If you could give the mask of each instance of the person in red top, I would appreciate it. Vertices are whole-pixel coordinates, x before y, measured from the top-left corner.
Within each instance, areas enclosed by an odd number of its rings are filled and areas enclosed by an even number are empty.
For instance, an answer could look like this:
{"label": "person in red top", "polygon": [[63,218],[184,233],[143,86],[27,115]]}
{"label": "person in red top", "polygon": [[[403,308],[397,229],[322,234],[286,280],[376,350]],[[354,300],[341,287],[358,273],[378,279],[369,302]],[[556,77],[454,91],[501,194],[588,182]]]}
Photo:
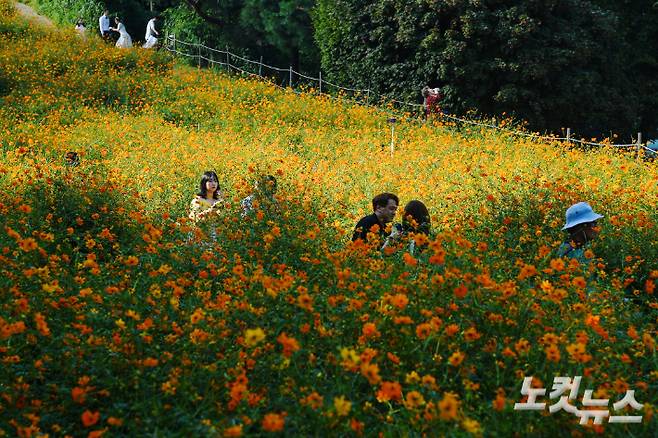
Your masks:
{"label": "person in red top", "polygon": [[443,96],[442,95],[439,88],[429,88],[429,86],[425,86],[421,91],[424,101],[425,118],[427,119],[432,114],[437,114],[441,113],[440,102]]}

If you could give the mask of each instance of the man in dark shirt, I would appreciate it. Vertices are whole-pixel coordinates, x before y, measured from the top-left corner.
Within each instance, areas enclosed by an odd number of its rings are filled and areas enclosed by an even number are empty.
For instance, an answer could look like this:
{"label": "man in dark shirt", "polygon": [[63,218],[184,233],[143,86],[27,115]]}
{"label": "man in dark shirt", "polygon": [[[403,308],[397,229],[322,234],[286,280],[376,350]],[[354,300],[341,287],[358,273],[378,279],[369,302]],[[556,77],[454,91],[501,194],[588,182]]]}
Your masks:
{"label": "man in dark shirt", "polygon": [[374,197],[372,201],[373,210],[373,214],[363,217],[356,225],[354,233],[352,237],[352,242],[361,239],[366,241],[368,233],[372,231],[373,226],[377,225],[376,232],[382,240],[387,237],[386,230],[386,224],[392,222],[395,216],[399,201],[396,195],[389,193],[383,193]]}

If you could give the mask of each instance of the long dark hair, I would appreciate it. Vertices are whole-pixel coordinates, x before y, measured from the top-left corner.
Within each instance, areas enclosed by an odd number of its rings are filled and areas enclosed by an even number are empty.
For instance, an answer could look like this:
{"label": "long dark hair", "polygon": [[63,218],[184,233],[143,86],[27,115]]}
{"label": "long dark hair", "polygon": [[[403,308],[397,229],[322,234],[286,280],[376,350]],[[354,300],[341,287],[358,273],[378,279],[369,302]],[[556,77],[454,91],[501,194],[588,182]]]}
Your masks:
{"label": "long dark hair", "polygon": [[205,199],[207,195],[207,191],[206,184],[209,181],[214,179],[217,183],[217,188],[213,194],[213,199],[219,199],[219,194],[220,190],[219,181],[217,174],[213,171],[207,171],[202,175],[200,183],[199,190],[197,195]]}
{"label": "long dark hair", "polygon": [[[406,232],[411,232],[429,234],[431,227],[431,222],[428,210],[422,202],[417,200],[413,200],[406,204],[404,209],[403,220],[403,230]],[[416,223],[412,224],[412,219]]]}

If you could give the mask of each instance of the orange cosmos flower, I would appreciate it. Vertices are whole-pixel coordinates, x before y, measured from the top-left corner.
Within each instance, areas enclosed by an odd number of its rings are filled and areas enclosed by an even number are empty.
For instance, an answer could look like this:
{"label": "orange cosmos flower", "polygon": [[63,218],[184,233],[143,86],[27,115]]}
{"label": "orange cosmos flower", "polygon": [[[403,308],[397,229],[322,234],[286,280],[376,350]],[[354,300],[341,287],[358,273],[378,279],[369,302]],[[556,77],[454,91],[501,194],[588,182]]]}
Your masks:
{"label": "orange cosmos flower", "polygon": [[468,290],[466,286],[462,284],[453,290],[455,297],[460,299],[465,297],[467,294]]}
{"label": "orange cosmos flower", "polygon": [[363,337],[366,339],[374,337],[379,337],[380,333],[377,329],[375,324],[370,322],[363,324],[362,333]]}
{"label": "orange cosmos flower", "polygon": [[44,316],[40,313],[36,313],[34,316],[35,323],[38,331],[44,336],[50,336],[51,332],[47,324]]}
{"label": "orange cosmos flower", "polygon": [[574,277],[572,280],[572,285],[577,288],[580,289],[584,289],[586,286],[586,280],[581,276],[577,276],[579,277]]}
{"label": "orange cosmos flower", "polygon": [[285,357],[289,357],[296,351],[300,349],[299,343],[293,338],[286,335],[284,331],[277,337],[277,341],[282,345],[283,349],[283,353]]}
{"label": "orange cosmos flower", "polygon": [[414,409],[422,406],[426,403],[421,393],[417,391],[411,391],[406,394],[405,400],[405,406],[409,409]]}
{"label": "orange cosmos flower", "polygon": [[270,413],[265,415],[264,419],[262,421],[262,427],[264,431],[269,432],[278,432],[283,430],[285,421],[285,417],[279,414],[274,413]]}
{"label": "orange cosmos flower", "polygon": [[36,240],[30,237],[25,239],[20,240],[19,245],[20,249],[26,252],[28,252],[37,249],[38,247]]}
{"label": "orange cosmos flower", "polygon": [[152,358],[151,359],[150,357],[143,360],[142,361],[142,365],[145,367],[153,367],[157,366],[159,362],[158,359]]}
{"label": "orange cosmos flower", "polygon": [[495,399],[494,399],[492,403],[493,409],[500,412],[501,411],[505,408],[506,402],[505,393],[504,389],[500,388],[497,390],[497,394]]}
{"label": "orange cosmos flower", "polygon": [[453,420],[457,418],[458,411],[460,403],[456,395],[450,392],[445,392],[442,400],[438,404],[439,409],[440,413],[440,418],[443,420]]}
{"label": "orange cosmos flower", "polygon": [[366,377],[370,384],[374,385],[380,382],[381,378],[379,375],[379,368],[375,363],[362,362],[360,368],[361,374]]}
{"label": "orange cosmos flower", "polygon": [[88,410],[85,410],[81,416],[82,424],[83,422],[84,427],[90,427],[94,425],[98,422],[100,418],[100,414],[98,411],[94,412],[92,412]]}
{"label": "orange cosmos flower", "polygon": [[29,213],[33,210],[32,209],[29,205],[25,204],[21,204],[17,209],[19,212],[25,213]]}
{"label": "orange cosmos flower", "polygon": [[390,303],[395,307],[402,310],[406,307],[409,301],[408,297],[404,294],[397,294],[391,297],[390,298]]}
{"label": "orange cosmos flower", "polygon": [[114,417],[110,417],[107,419],[107,423],[111,426],[115,426],[117,427],[123,425],[123,420],[119,418]]}
{"label": "orange cosmos flower", "polygon": [[190,317],[190,320],[192,324],[196,324],[203,320],[205,316],[205,312],[200,308],[196,308],[195,310]]}
{"label": "orange cosmos flower", "polygon": [[419,324],[416,328],[416,336],[420,339],[425,339],[430,335],[432,331],[432,327],[431,324],[427,323],[421,323],[423,324]]}
{"label": "orange cosmos flower", "polygon": [[324,401],[322,396],[318,393],[314,391],[306,397],[300,400],[300,404],[309,406],[313,409],[318,409],[322,407]]}
{"label": "orange cosmos flower", "polygon": [[450,324],[445,327],[444,332],[446,336],[450,337],[457,333],[459,330],[459,326],[458,326],[455,324]]}
{"label": "orange cosmos flower", "polygon": [[481,334],[479,333],[475,327],[471,327],[464,331],[463,336],[465,341],[470,342],[474,341],[480,338]]}
{"label": "orange cosmos flower", "polygon": [[377,400],[381,402],[391,401],[400,401],[402,398],[402,394],[401,385],[397,382],[391,382],[383,381],[377,393]]}
{"label": "orange cosmos flower", "polygon": [[563,260],[561,259],[552,259],[550,262],[550,267],[556,271],[559,271],[557,272],[564,270],[565,266],[565,264]]}
{"label": "orange cosmos flower", "polygon": [[407,264],[409,266],[416,266],[418,263],[417,259],[416,259],[410,254],[406,252],[403,255],[403,259],[406,265]]}
{"label": "orange cosmos flower", "polygon": [[135,256],[128,256],[125,260],[124,262],[126,266],[135,266],[139,263],[139,259]]}
{"label": "orange cosmos flower", "polygon": [[525,264],[521,269],[521,270],[518,276],[518,280],[522,280],[537,275],[538,273],[537,269],[533,265],[529,265]]}
{"label": "orange cosmos flower", "polygon": [[86,389],[81,387],[80,387],[75,386],[71,391],[72,398],[75,403],[82,404],[85,402],[86,396]]}
{"label": "orange cosmos flower", "polygon": [[529,341],[523,338],[522,338],[514,344],[514,347],[518,354],[526,354],[528,353],[530,349],[530,345]]}
{"label": "orange cosmos flower", "polygon": [[459,366],[463,361],[465,357],[465,354],[459,351],[457,351],[452,354],[448,360],[449,364],[453,366]]}
{"label": "orange cosmos flower", "polygon": [[243,433],[243,425],[237,425],[228,428],[224,430],[223,435],[226,438],[234,438],[241,437]]}
{"label": "orange cosmos flower", "polygon": [[559,348],[554,344],[550,344],[552,345],[548,345],[545,349],[546,356],[549,361],[555,362],[559,362],[561,357]]}
{"label": "orange cosmos flower", "polygon": [[445,251],[441,250],[440,250],[436,252],[428,259],[429,263],[433,264],[440,265],[445,263],[445,255],[446,255]]}

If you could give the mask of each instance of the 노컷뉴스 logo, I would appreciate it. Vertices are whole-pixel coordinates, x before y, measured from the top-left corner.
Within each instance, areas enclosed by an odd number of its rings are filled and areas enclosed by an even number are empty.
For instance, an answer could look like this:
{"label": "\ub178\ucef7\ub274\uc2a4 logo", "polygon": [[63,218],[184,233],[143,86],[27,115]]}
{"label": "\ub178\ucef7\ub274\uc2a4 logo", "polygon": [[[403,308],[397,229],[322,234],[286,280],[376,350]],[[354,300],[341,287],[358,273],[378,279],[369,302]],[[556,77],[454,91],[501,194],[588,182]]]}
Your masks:
{"label": "\ub178\ucef7\ub274\uc2a4 logo", "polygon": [[[569,402],[575,400],[578,396],[582,376],[575,376],[573,379],[569,377],[554,377],[552,390],[549,394],[549,400],[557,399],[556,403],[548,406],[551,414],[563,410],[580,418],[579,424],[583,425],[588,424],[589,420],[593,418],[593,424],[603,424],[603,420],[607,418],[607,423],[641,423],[643,416],[610,415],[609,406],[609,399],[593,399],[593,390],[589,389],[585,390],[582,400],[582,410]],[[514,410],[544,410],[547,402],[538,402],[536,398],[546,396],[547,388],[532,388],[533,377],[524,377],[521,394],[527,397],[526,401],[514,404]],[[643,405],[635,401],[635,390],[627,390],[623,398],[612,404],[614,411],[620,411],[628,406],[636,410],[642,409]]]}

